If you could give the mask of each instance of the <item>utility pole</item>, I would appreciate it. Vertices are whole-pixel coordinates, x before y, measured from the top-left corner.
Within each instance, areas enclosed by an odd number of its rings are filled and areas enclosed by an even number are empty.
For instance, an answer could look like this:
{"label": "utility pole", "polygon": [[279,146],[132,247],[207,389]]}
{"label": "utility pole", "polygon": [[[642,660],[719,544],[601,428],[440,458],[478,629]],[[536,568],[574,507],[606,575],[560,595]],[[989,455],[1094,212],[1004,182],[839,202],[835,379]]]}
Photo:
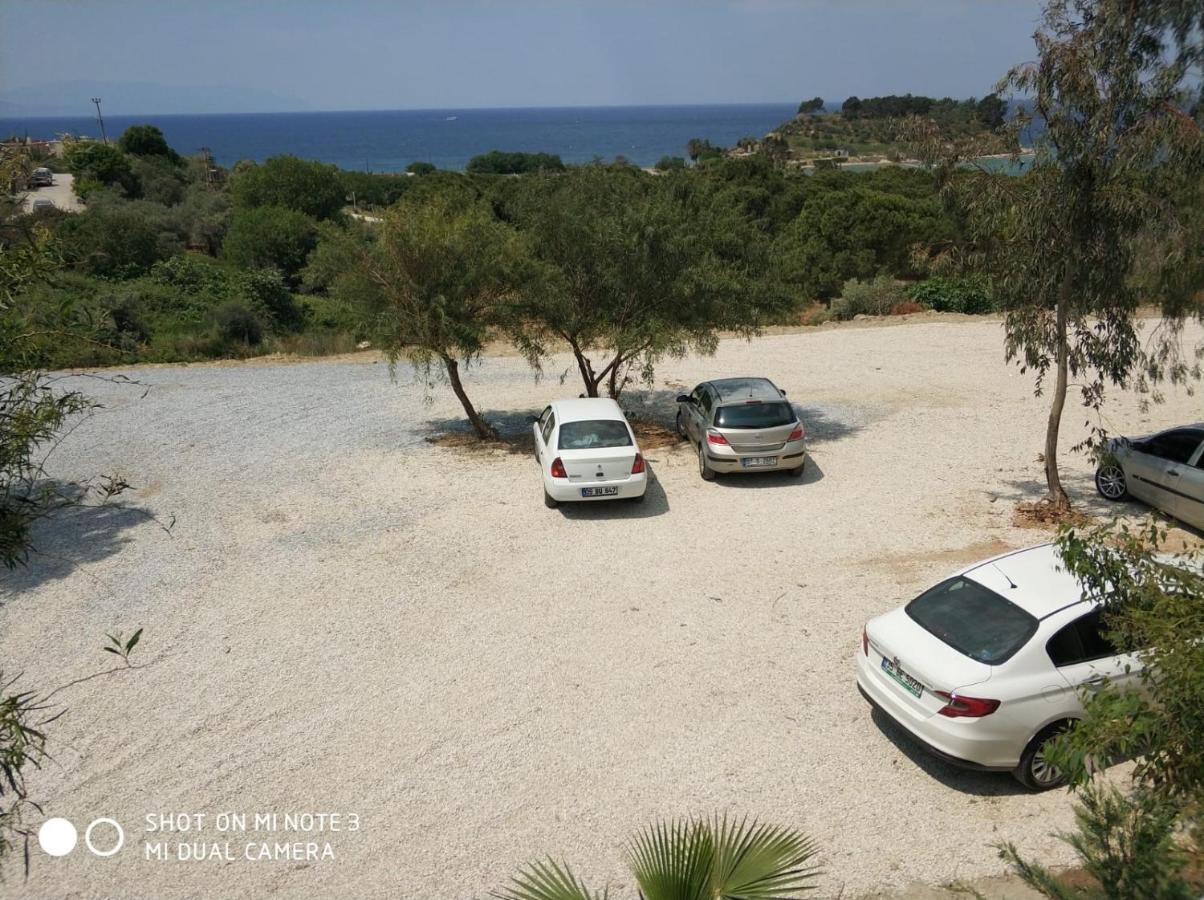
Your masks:
{"label": "utility pole", "polygon": [[101,98],[97,97],[93,97],[91,100],[97,108],[97,116],[102,135],[103,142],[107,145],[107,137],[104,126],[103,117],[101,111]]}

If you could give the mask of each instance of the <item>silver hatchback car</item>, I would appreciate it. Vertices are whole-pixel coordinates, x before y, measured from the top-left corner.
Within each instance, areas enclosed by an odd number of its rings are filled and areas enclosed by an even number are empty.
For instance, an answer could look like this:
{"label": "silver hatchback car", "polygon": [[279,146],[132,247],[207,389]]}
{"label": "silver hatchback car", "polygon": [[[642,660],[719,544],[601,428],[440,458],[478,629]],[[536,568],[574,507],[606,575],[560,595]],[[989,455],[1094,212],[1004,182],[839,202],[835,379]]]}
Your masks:
{"label": "silver hatchback car", "polygon": [[766,378],[727,378],[700,383],[689,395],[679,395],[676,425],[679,434],[689,439],[696,446],[700,476],[709,482],[718,474],[765,471],[785,471],[797,477],[804,471],[806,456],[804,427],[782,391]]}

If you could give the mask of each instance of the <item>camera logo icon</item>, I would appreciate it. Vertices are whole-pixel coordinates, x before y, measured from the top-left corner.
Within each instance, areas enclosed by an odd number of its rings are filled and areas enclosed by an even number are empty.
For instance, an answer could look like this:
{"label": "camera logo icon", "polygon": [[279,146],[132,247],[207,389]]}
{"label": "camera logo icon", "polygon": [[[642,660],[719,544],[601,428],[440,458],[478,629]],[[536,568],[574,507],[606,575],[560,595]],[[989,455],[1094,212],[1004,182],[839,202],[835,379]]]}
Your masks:
{"label": "camera logo icon", "polygon": [[[108,817],[100,817],[92,821],[85,831],[84,842],[90,852],[97,857],[105,858],[112,857],[124,847],[125,837],[124,830],[118,822]],[[71,853],[78,843],[78,831],[72,822],[64,818],[56,817],[44,821],[38,832],[38,842],[44,852],[51,857],[64,857]]]}

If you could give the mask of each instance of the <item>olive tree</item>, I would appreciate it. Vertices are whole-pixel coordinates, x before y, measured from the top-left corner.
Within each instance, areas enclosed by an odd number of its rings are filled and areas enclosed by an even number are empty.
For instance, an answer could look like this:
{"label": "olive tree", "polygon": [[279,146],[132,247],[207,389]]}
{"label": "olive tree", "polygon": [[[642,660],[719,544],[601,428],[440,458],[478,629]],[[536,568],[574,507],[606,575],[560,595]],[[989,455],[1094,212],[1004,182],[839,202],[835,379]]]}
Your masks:
{"label": "olive tree", "polygon": [[[1200,346],[1185,355],[1180,344],[1184,318],[1200,315],[1199,221],[1193,220],[1190,199],[1204,172],[1199,103],[1201,6],[1184,0],[1138,3],[1127,0],[1049,0],[1036,39],[1037,61],[1013,68],[997,88],[1027,97],[1030,111],[1018,113],[1011,125],[1021,131],[1036,117],[1043,123],[1030,170],[1023,178],[1007,178],[966,164],[977,148],[944,144],[933,126],[917,127],[926,157],[939,161],[945,195],[957,208],[968,235],[964,259],[970,267],[988,272],[1005,313],[1006,356],[1036,373],[1038,395],[1049,389],[1049,410],[1043,451],[1048,503],[1058,513],[1070,508],[1058,467],[1059,434],[1071,378],[1080,386],[1084,405],[1098,412],[1109,386],[1147,390],[1158,381],[1180,382],[1199,375]],[[1163,322],[1143,343],[1138,308],[1143,302],[1160,305]]]}

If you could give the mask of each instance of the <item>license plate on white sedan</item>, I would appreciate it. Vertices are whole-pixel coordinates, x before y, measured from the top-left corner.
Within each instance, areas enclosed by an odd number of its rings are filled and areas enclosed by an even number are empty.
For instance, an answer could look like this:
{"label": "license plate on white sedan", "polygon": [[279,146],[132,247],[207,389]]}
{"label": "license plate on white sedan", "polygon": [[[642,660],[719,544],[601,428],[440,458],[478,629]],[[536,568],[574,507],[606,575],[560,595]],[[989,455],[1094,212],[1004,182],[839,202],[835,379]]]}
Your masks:
{"label": "license plate on white sedan", "polygon": [[778,460],[776,456],[771,456],[767,457],[763,457],[741,458],[741,467],[748,468],[771,467],[776,466]]}
{"label": "license plate on white sedan", "polygon": [[581,488],[581,497],[595,497],[614,496],[618,494],[619,487],[594,487],[592,488]]}
{"label": "license plate on white sedan", "polygon": [[897,661],[882,657],[881,667],[888,676],[894,680],[915,697],[920,698],[923,692],[923,686],[918,680],[904,671]]}

